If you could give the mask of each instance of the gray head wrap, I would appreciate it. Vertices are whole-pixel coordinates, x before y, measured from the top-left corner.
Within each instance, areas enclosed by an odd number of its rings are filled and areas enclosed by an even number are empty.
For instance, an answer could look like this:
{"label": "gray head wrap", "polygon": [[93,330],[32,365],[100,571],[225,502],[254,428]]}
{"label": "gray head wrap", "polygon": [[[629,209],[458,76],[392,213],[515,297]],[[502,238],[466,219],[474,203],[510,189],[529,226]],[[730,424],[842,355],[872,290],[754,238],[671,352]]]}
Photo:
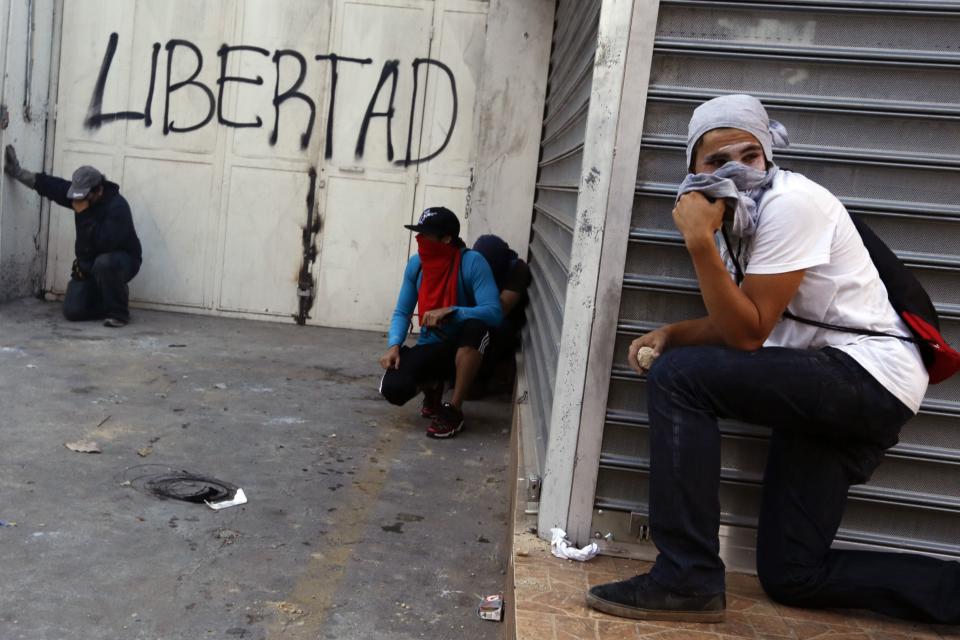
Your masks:
{"label": "gray head wrap", "polygon": [[781,123],[769,119],[767,112],[759,100],[752,96],[741,94],[736,94],[718,97],[702,104],[695,109],[689,123],[687,143],[687,167],[690,167],[693,157],[693,148],[703,135],[711,130],[719,128],[733,128],[745,131],[757,138],[763,149],[767,161],[772,161],[772,147],[787,147],[789,142],[786,128]]}

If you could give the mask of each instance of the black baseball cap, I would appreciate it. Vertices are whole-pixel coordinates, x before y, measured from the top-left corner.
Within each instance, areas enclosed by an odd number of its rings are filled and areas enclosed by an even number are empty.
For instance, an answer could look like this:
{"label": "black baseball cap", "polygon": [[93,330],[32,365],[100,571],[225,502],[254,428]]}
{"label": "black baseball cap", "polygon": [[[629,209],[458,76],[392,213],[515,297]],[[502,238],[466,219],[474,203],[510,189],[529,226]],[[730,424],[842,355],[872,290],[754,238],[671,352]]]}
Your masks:
{"label": "black baseball cap", "polygon": [[458,218],[453,212],[446,208],[442,207],[430,207],[424,210],[419,219],[417,225],[404,225],[404,227],[413,231],[420,233],[442,237],[446,236],[459,237],[460,225]]}

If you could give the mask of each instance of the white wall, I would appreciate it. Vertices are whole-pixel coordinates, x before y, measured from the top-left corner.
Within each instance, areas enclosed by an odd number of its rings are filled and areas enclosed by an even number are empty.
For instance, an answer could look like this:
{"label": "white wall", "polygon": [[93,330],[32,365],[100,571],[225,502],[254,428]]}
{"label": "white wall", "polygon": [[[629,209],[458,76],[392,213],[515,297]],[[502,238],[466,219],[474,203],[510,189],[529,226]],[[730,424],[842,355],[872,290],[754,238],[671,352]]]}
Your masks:
{"label": "white wall", "polygon": [[[0,82],[0,100],[9,113],[9,124],[0,133],[0,150],[8,144],[15,145],[23,167],[35,171],[43,169],[47,124],[49,112],[48,103],[54,12],[54,0],[0,0],[0,67],[4,72]],[[0,180],[0,301],[36,294],[41,286],[46,240],[46,227],[40,198],[32,191],[4,175]],[[29,92],[29,101],[24,100],[25,92]],[[32,64],[27,64],[32,51]],[[32,38],[28,37],[32,23]]]}
{"label": "white wall", "polygon": [[555,7],[554,0],[491,0],[488,18],[487,43],[478,109],[478,153],[475,179],[469,211],[469,243],[483,233],[497,233],[524,257],[527,251],[535,188]]}

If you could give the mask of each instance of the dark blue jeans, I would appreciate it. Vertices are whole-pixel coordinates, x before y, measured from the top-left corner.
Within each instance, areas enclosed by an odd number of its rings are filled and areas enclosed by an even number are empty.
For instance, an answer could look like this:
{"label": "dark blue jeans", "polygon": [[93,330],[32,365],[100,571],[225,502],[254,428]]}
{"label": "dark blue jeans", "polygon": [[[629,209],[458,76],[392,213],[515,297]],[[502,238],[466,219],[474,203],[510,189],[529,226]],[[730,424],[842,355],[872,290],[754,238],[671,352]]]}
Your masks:
{"label": "dark blue jeans", "polygon": [[648,375],[651,463],[649,508],[652,537],[660,553],[650,575],[664,587],[689,595],[715,594],[724,590],[724,566],[718,554],[720,442],[717,419],[726,418],[773,427],[765,475],[757,544],[757,571],[762,585],[773,599],[792,606],[862,608],[900,617],[933,622],[960,623],[960,564],[911,554],[830,549],[844,511],[849,486],[867,481],[887,448],[896,443],[900,428],[913,414],[849,356],[832,348],[815,351],[769,348],[747,353],[715,345],[670,349],[657,359]]}
{"label": "dark blue jeans", "polygon": [[129,320],[128,302],[129,298],[128,283],[138,272],[142,262],[131,254],[121,251],[99,254],[90,268],[90,273],[86,273],[82,279],[72,278],[68,285],[64,300],[63,313],[68,320],[77,321],[107,317],[125,321]]}

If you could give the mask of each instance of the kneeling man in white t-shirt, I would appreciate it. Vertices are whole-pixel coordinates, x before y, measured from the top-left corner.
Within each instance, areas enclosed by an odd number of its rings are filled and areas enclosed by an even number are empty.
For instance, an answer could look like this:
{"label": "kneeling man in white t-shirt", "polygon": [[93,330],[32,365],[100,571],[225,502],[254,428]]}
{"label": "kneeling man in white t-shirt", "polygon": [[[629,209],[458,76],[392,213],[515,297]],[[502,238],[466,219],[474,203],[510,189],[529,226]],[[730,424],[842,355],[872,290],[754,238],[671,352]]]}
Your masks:
{"label": "kneeling man in white t-shirt", "polygon": [[[628,354],[631,365],[647,378],[650,443],[649,512],[652,536],[660,554],[649,574],[591,588],[586,599],[594,609],[631,618],[713,622],[723,620],[725,607],[724,565],[719,555],[720,418],[773,427],[764,481],[757,542],[757,572],[764,588],[772,599],[792,606],[858,608],[929,622],[960,623],[960,564],[911,554],[830,549],[844,511],[849,485],[866,482],[888,448],[896,443],[901,426],[919,410],[929,379],[915,344],[895,337],[911,335],[890,304],[885,288],[847,211],[834,195],[802,175],[775,167],[771,148],[786,143],[786,132],[752,96],[734,95],[713,99],[694,110],[686,145],[689,171],[673,214],[695,268],[708,316],[663,326],[633,341]],[[873,335],[837,331],[784,318],[784,312],[815,322],[872,331]],[[733,237],[717,242],[726,216]],[[642,348],[646,353],[647,374],[637,357]]]}

